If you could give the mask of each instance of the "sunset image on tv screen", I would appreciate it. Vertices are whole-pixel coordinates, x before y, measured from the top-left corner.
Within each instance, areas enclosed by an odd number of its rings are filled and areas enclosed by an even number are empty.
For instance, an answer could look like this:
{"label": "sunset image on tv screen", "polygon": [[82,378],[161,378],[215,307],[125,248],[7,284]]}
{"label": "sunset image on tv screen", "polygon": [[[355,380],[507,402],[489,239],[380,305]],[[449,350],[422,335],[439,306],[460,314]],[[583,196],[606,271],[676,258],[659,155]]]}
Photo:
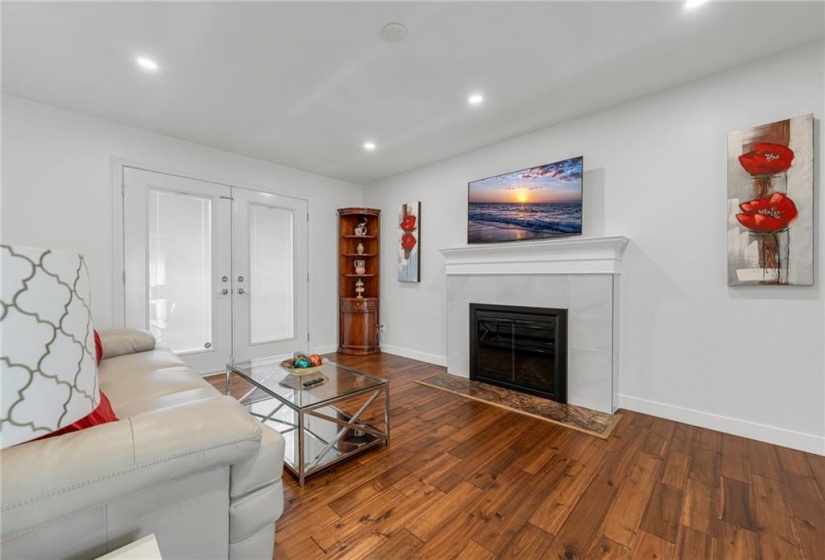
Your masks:
{"label": "sunset image on tv screen", "polygon": [[581,235],[582,231],[582,190],[583,156],[476,181],[469,183],[468,226],[468,243],[480,243],[523,240]]}

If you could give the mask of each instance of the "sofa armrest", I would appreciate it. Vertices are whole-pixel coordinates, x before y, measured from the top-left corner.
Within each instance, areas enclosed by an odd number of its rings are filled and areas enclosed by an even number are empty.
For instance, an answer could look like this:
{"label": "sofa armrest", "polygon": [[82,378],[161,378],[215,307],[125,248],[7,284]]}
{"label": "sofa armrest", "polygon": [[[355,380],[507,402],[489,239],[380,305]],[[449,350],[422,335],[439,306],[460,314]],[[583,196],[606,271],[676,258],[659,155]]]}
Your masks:
{"label": "sofa armrest", "polygon": [[139,329],[119,329],[115,330],[104,330],[99,332],[103,349],[103,359],[129,354],[153,350],[156,343],[154,335],[148,331]]}
{"label": "sofa armrest", "polygon": [[285,440],[277,430],[261,423],[262,429],[261,445],[257,454],[234,466],[232,470],[230,493],[232,499],[238,498],[281,480],[283,470],[285,450]]}
{"label": "sofa armrest", "polygon": [[101,505],[134,493],[190,475],[242,462],[256,455],[260,446],[261,425],[230,397],[212,397],[158,410],[61,436],[19,445],[2,450],[1,508],[3,538],[22,533],[74,513]]}

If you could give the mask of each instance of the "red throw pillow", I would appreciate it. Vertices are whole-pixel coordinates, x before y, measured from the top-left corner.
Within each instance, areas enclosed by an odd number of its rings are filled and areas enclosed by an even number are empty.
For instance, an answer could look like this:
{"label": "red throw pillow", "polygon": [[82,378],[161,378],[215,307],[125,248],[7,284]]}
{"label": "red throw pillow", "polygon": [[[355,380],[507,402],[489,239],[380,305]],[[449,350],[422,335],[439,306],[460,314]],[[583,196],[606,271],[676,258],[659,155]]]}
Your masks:
{"label": "red throw pillow", "polygon": [[98,366],[101,362],[103,354],[103,348],[101,339],[98,332],[94,329],[95,353],[95,359]]}
{"label": "red throw pillow", "polygon": [[102,391],[100,393],[100,404],[90,414],[71,424],[62,428],[59,430],[37,438],[33,441],[57,436],[72,432],[78,431],[98,425],[120,420],[115,414],[108,399]]}

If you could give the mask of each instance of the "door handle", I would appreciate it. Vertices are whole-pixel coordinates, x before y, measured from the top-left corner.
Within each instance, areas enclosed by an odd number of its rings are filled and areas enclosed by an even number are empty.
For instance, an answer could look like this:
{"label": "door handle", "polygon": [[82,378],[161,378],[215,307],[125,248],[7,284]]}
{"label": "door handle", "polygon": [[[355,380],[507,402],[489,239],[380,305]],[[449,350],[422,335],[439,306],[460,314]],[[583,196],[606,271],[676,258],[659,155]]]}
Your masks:
{"label": "door handle", "polygon": [[245,295],[243,294],[249,295],[249,292],[244,290],[243,288],[239,288],[238,290],[238,294],[241,295]]}
{"label": "door handle", "polygon": [[226,287],[219,292],[219,295],[228,295],[229,293],[229,291]]}

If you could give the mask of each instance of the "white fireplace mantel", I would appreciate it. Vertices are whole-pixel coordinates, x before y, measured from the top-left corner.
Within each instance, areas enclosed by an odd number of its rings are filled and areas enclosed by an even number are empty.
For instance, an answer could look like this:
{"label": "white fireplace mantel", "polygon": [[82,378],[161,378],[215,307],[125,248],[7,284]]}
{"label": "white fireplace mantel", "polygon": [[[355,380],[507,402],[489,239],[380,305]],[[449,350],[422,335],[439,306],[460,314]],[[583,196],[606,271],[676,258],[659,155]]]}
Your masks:
{"label": "white fireplace mantel", "polygon": [[622,257],[629,240],[628,237],[618,236],[571,239],[530,241],[479,245],[440,249],[445,258],[447,275],[530,274],[620,274]]}

